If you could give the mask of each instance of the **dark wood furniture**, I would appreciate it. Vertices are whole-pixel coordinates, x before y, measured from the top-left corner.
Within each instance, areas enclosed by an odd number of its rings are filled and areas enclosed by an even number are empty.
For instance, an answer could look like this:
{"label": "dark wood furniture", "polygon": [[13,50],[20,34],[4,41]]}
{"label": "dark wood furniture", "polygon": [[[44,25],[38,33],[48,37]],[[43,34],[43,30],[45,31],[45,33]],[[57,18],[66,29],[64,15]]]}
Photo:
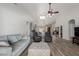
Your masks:
{"label": "dark wood furniture", "polygon": [[62,35],[63,31],[62,24],[60,27],[60,36],[62,39],[63,35],[63,33]]}
{"label": "dark wood furniture", "polygon": [[79,37],[77,36],[76,36],[71,39],[73,39],[72,41],[73,45],[74,43],[79,44]]}

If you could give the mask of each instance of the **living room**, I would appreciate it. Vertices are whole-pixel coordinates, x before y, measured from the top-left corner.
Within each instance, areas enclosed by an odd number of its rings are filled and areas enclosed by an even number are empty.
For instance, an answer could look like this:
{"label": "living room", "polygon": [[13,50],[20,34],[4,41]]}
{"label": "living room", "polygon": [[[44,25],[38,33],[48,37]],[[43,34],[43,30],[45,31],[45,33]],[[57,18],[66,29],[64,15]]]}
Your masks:
{"label": "living room", "polygon": [[[0,56],[78,56],[79,54],[78,50],[79,46],[78,47],[79,41],[79,40],[76,40],[74,39],[76,39],[79,39],[77,38],[72,38],[75,37],[74,32],[75,34],[74,27],[79,27],[79,22],[78,18],[79,14],[79,3],[0,3],[0,47],[1,45],[0,50]],[[73,44],[72,44],[74,40],[77,42],[77,44]],[[51,5],[51,9],[52,13],[47,11],[50,11],[50,7]],[[77,34],[76,34],[77,36],[79,35]],[[77,32],[78,34],[78,29]],[[62,46],[64,45],[65,47]],[[76,42],[74,42],[75,43],[76,43]]]}

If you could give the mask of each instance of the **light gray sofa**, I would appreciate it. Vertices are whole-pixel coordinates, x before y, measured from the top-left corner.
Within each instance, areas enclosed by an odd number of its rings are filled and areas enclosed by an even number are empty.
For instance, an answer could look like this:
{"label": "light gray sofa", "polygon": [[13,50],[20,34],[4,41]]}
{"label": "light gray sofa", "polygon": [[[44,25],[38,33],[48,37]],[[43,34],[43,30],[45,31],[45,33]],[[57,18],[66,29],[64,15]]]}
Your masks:
{"label": "light gray sofa", "polygon": [[7,46],[1,46],[0,49],[0,56],[17,56],[21,55],[21,54],[25,49],[26,48],[27,48],[30,43],[30,38],[25,37],[25,38],[20,35],[21,34],[15,34],[17,35],[12,35],[0,36],[0,40],[8,41],[10,45],[11,46],[5,47]]}

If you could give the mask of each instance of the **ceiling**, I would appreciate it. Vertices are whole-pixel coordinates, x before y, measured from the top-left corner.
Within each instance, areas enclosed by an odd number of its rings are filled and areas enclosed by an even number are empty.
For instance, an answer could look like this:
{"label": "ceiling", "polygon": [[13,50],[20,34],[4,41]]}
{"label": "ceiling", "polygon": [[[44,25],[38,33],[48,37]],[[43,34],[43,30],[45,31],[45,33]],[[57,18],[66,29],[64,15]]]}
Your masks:
{"label": "ceiling", "polygon": [[[79,4],[77,3],[52,3],[52,9],[56,11],[59,11],[59,14],[57,14],[50,18],[48,16],[47,18],[47,14],[49,7],[48,3],[21,3],[17,4],[20,5],[23,9],[27,10],[25,11],[29,13],[30,16],[31,14],[31,16],[36,22],[37,23],[40,25],[42,24],[43,25],[51,23],[54,23],[56,19],[59,15],[64,14],[66,12],[71,12],[69,11],[73,10],[79,6]],[[41,20],[40,17],[41,16],[43,15],[46,16],[46,17],[46,18]]]}

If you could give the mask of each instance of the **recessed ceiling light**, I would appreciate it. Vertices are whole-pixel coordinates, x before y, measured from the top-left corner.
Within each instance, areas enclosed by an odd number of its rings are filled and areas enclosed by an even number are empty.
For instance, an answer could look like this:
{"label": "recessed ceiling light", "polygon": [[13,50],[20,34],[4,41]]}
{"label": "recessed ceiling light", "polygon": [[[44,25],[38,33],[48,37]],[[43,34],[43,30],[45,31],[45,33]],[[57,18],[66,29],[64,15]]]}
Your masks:
{"label": "recessed ceiling light", "polygon": [[45,19],[45,16],[40,16],[40,19]]}

